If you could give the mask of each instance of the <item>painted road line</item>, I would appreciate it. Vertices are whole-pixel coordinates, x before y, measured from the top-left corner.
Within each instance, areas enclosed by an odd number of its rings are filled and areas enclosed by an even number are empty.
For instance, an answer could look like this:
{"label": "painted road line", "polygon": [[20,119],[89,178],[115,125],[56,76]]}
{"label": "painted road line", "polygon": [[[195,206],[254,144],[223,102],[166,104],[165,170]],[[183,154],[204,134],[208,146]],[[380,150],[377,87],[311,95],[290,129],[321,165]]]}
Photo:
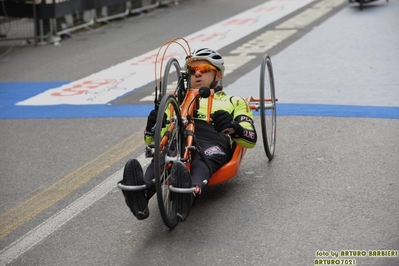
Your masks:
{"label": "painted road line", "polygon": [[288,20],[282,23],[278,26],[276,27],[277,29],[284,28],[304,28],[309,25],[313,22],[322,17],[328,13],[333,9],[329,8],[322,8],[318,9],[314,8],[311,8]]}
{"label": "painted road line", "polygon": [[[54,105],[70,104],[75,105],[87,105],[106,104],[115,99],[123,95],[154,81],[154,62],[157,56],[158,48],[145,54],[134,58],[84,78],[62,86],[48,90],[28,99],[18,102],[17,105],[27,106]],[[315,1],[316,0],[271,0],[213,25],[190,35],[185,38],[193,49],[201,47],[208,46],[218,50],[241,39],[246,36],[282,18]],[[179,45],[172,45],[168,51],[166,58],[174,57],[181,62],[185,60],[186,55]]]}
{"label": "painted road line", "polygon": [[[96,202],[108,194],[111,190],[115,189],[118,181],[121,180],[123,173],[123,168],[122,168],[93,189],[71,204],[23,236],[4,249],[0,251],[0,265],[6,265],[10,263],[39,243],[48,236],[72,219],[88,208]],[[137,158],[144,169],[149,164],[150,160],[145,158],[143,154]]]}
{"label": "painted road line", "polygon": [[[359,106],[355,103],[320,102],[304,103],[298,102],[292,90],[277,85],[276,92],[279,99],[278,106],[278,116],[319,116],[334,117],[338,116],[342,117],[387,118],[399,119],[399,107],[382,105],[378,106],[372,104]],[[112,106],[110,109],[105,106],[99,106],[88,108],[87,106],[80,111],[80,106],[75,106],[74,109],[79,109],[71,113],[70,109],[60,109],[57,107],[46,108],[44,112],[40,107],[26,107],[23,115],[16,117],[14,113],[5,117],[0,115],[0,119],[30,119],[57,118],[89,118],[142,117],[147,117],[150,111],[154,108],[154,103],[150,104],[145,104],[126,106]],[[260,66],[254,72],[239,79],[235,82],[223,88],[228,94],[232,94],[246,98],[250,95],[258,98],[259,92],[259,78]],[[259,112],[254,112],[254,116],[258,116]],[[297,109],[299,105],[301,109]]]}
{"label": "painted road line", "polygon": [[297,30],[270,30],[262,34],[240,46],[229,53],[234,54],[263,54],[283,41],[291,36],[297,32]]}
{"label": "painted road line", "polygon": [[0,215],[0,240],[9,234],[14,230],[62,199],[97,175],[99,174],[123,158],[127,156],[137,148],[142,145],[142,132],[132,135],[108,149],[104,152],[92,160],[59,180],[55,183],[30,197],[23,202]]}
{"label": "painted road line", "polygon": [[321,1],[310,8],[304,11],[290,19],[285,21],[276,27],[277,29],[284,28],[304,28],[317,20],[333,10],[333,9],[347,1],[345,0],[324,0],[326,1]]}
{"label": "painted road line", "polygon": [[228,55],[230,56],[223,56],[223,58],[225,62],[225,75],[229,74],[230,73],[244,65],[255,58],[257,56],[241,54],[237,56]]}

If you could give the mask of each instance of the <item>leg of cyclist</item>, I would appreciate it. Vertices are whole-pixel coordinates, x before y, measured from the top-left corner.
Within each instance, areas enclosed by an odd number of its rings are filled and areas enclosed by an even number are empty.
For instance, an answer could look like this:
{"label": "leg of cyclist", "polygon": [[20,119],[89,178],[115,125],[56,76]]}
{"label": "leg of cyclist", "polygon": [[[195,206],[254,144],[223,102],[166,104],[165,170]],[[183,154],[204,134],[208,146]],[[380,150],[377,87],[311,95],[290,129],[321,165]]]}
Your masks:
{"label": "leg of cyclist", "polygon": [[226,152],[225,148],[220,145],[216,145],[208,141],[199,141],[201,147],[204,155],[206,158],[206,162],[197,152],[194,156],[191,164],[191,168],[192,182],[196,189],[196,194],[199,195],[205,191],[206,185],[213,174],[215,172],[223,166],[230,158],[230,152]]}
{"label": "leg of cyclist", "polygon": [[213,171],[211,173],[211,171],[207,164],[202,159],[198,154],[195,154],[191,163],[191,167],[192,183],[195,188],[196,186],[196,195],[199,195],[205,190],[206,184],[211,176]]}
{"label": "leg of cyclist", "polygon": [[155,175],[154,170],[154,164],[153,159],[150,164],[147,168],[144,177],[144,183],[147,187],[147,194],[146,192],[147,199],[147,203],[151,198],[156,192],[156,188],[154,182]]}

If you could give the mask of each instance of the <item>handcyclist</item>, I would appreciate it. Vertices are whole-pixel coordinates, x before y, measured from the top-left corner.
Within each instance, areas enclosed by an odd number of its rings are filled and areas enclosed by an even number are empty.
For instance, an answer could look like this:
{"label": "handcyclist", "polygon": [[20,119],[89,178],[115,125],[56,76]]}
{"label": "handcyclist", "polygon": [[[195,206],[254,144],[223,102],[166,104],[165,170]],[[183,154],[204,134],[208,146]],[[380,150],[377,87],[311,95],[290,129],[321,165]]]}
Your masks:
{"label": "handcyclist", "polygon": [[[185,198],[176,209],[183,222],[187,216],[192,203],[192,197],[197,197],[203,193],[209,180],[214,173],[230,160],[234,145],[240,145],[246,148],[253,148],[258,140],[254,125],[252,112],[246,100],[241,97],[226,95],[220,84],[225,70],[223,57],[217,52],[208,48],[193,50],[193,54],[186,59],[185,70],[190,63],[191,75],[191,83],[193,90],[206,86],[214,91],[211,116],[212,124],[207,124],[207,111],[208,99],[201,99],[198,111],[195,115],[195,139],[201,150],[193,154],[190,173],[182,162],[174,162],[171,171],[172,184],[179,175],[183,189],[195,187],[194,195],[185,193]],[[134,215],[140,220],[145,219],[149,216],[148,201],[155,193],[153,161],[146,170],[145,175],[139,162],[135,158],[126,162],[122,183],[130,185],[146,185],[147,190],[133,191],[122,190],[126,203]],[[144,133],[145,143],[148,145],[154,141],[152,130],[156,122],[157,110],[152,110],[149,115]]]}

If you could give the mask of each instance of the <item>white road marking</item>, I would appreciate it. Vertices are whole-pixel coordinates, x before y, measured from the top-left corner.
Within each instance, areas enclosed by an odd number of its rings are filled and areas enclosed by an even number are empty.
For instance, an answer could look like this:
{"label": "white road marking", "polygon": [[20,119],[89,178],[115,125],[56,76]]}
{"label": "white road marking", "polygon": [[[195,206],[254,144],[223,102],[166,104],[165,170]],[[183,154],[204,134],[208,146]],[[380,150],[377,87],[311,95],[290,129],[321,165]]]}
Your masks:
{"label": "white road marking", "polygon": [[272,48],[298,31],[296,30],[270,30],[262,34],[242,45],[238,47],[234,50],[229,53],[233,54],[264,54],[268,50]]}
{"label": "white road marking", "polygon": [[[59,212],[20,238],[4,249],[0,251],[0,265],[7,265],[39,243],[48,236],[72,219],[88,208],[106,195],[112,190],[116,188],[117,182],[122,179],[123,172],[123,168],[122,168],[97,186],[67,207],[63,209]],[[137,158],[144,170],[150,162],[143,154]]]}

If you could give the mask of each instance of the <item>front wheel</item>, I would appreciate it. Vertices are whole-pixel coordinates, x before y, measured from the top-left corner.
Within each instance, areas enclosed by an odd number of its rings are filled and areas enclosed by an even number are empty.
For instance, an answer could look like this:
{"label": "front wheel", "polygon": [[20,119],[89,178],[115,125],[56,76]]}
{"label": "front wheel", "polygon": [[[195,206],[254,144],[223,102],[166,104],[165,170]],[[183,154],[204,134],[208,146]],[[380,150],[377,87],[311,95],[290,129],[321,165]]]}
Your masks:
{"label": "front wheel", "polygon": [[177,59],[173,58],[172,58],[170,59],[169,59],[166,65],[164,73],[162,80],[161,91],[162,97],[169,91],[175,91],[179,85],[181,68]]}
{"label": "front wheel", "polygon": [[157,195],[158,205],[164,224],[172,229],[177,225],[179,221],[173,206],[173,195],[169,188],[171,184],[171,179],[170,172],[173,162],[181,159],[184,149],[182,129],[182,119],[179,105],[175,96],[171,94],[168,94],[163,97],[159,106],[155,130],[155,142],[154,163],[155,183]]}
{"label": "front wheel", "polygon": [[274,156],[276,140],[276,101],[274,80],[272,64],[270,57],[268,55],[264,55],[262,61],[260,73],[260,85],[259,89],[260,99],[260,113],[262,134],[264,149],[267,156],[269,160],[272,160]]}

